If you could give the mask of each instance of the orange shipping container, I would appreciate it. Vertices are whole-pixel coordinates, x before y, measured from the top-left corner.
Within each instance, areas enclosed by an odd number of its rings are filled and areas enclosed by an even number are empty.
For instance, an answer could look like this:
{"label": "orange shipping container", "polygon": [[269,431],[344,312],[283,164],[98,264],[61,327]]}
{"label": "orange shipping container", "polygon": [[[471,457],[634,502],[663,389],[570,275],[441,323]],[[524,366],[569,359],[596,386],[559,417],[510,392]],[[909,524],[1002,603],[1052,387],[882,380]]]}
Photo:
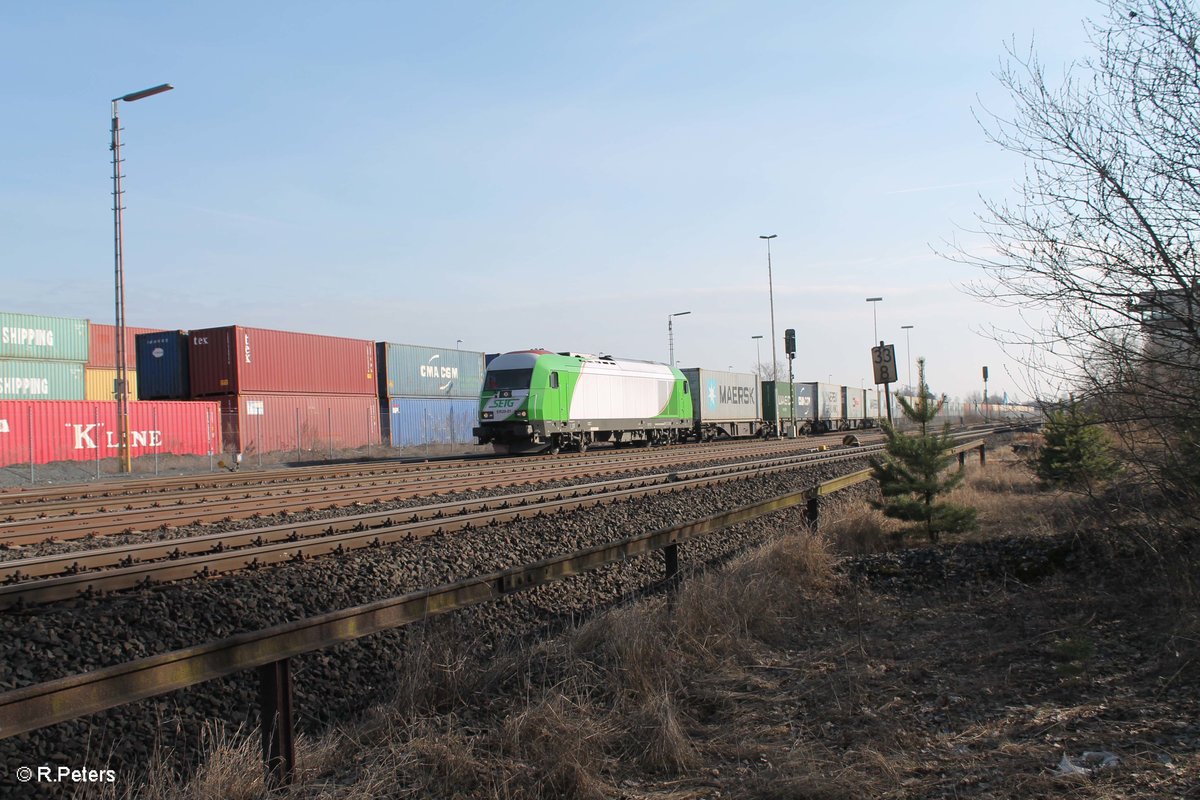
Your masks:
{"label": "orange shipping container", "polygon": [[[87,367],[99,367],[115,369],[116,365],[115,345],[116,347],[115,325],[89,322],[88,356]],[[135,366],[135,338],[136,334],[158,332],[162,329],[126,326],[126,361],[128,370],[133,370]],[[94,399],[89,395],[88,399]]]}
{"label": "orange shipping container", "polygon": [[[89,401],[101,400],[106,401],[115,400],[114,383],[117,372],[115,368],[95,368],[88,366],[85,370],[85,399]],[[130,400],[138,400],[137,387],[137,370],[129,369],[126,374],[129,385],[128,396]]]}

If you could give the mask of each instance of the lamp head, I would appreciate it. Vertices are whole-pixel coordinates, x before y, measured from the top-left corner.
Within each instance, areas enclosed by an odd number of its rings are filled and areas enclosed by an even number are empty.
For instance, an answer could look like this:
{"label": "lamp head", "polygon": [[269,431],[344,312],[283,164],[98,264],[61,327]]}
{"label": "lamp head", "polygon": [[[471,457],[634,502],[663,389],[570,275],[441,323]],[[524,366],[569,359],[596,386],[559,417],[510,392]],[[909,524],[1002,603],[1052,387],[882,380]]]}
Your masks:
{"label": "lamp head", "polygon": [[126,102],[131,102],[171,90],[175,87],[169,84],[162,84],[157,86],[146,89],[136,92],[127,94],[115,99]]}

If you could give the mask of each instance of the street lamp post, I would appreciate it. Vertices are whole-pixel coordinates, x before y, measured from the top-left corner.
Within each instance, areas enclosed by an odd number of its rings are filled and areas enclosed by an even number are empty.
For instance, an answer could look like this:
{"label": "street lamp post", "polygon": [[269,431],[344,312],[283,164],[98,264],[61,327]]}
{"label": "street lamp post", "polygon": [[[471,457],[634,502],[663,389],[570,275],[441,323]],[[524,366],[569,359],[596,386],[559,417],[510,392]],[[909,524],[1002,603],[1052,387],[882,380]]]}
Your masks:
{"label": "street lamp post", "polygon": [[759,238],[766,240],[767,246],[769,287],[770,313],[772,350],[771,351],[772,356],[771,375],[772,380],[777,380],[776,369],[777,362],[776,353],[776,334],[774,316],[773,293],[773,282],[770,241],[777,237],[776,233],[771,235],[760,235]]}
{"label": "street lamp post", "polygon": [[876,310],[878,302],[882,301],[883,297],[866,297],[866,302],[872,303],[874,328],[873,341],[873,348],[878,341],[877,324],[877,317]]}
{"label": "street lamp post", "polygon": [[754,335],[750,338],[756,342],[756,366],[755,364],[756,372],[761,366],[761,351],[760,342],[764,335]]}
{"label": "street lamp post", "polygon": [[128,103],[174,89],[170,84],[163,84],[115,98],[111,102],[111,145],[113,170],[115,281],[115,333],[116,377],[114,381],[114,390],[117,406],[118,467],[120,472],[131,473],[131,458],[129,443],[128,405],[129,401],[127,356],[125,344],[126,329],[125,312],[125,292],[123,262],[123,242],[122,199],[123,193],[120,149],[121,145],[118,103],[123,101]]}
{"label": "street lamp post", "polygon": [[673,336],[673,318],[679,316],[687,315],[693,312],[690,311],[672,313],[668,317],[668,335],[669,343],[670,365],[671,367],[675,367]]}
{"label": "street lamp post", "polygon": [[906,357],[908,377],[908,384],[911,392],[912,387],[911,380],[911,345],[909,333],[914,326],[912,325],[902,325],[901,329],[905,331],[906,339]]}

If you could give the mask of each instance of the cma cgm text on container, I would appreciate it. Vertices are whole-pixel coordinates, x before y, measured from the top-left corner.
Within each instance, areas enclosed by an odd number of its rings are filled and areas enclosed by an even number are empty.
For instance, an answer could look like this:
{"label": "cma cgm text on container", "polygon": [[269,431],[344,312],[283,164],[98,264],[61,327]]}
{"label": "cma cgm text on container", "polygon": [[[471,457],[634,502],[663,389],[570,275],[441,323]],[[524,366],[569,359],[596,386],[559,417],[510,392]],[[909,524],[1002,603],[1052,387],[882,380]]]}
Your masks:
{"label": "cma cgm text on container", "polygon": [[[84,461],[117,456],[116,402],[64,401],[0,401],[0,465],[23,463],[47,463],[57,461]],[[220,451],[220,408],[216,402],[130,402],[129,407],[129,441],[133,456],[160,454],[202,455]]]}
{"label": "cma cgm text on container", "polygon": [[188,365],[192,397],[244,394],[250,392],[351,395],[377,395],[375,345],[372,341],[235,326],[191,330],[188,339]]}
{"label": "cma cgm text on container", "polygon": [[478,398],[482,389],[485,355],[481,352],[413,345],[379,342],[376,346],[380,397],[441,397]]}

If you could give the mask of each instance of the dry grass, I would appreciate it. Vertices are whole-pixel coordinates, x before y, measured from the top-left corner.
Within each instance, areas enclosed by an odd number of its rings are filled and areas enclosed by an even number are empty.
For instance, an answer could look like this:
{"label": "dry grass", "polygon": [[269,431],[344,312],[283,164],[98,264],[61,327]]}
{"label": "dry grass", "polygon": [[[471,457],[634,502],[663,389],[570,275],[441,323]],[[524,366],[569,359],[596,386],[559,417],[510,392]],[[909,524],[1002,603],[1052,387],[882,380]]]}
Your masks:
{"label": "dry grass", "polygon": [[[396,695],[354,728],[305,745],[300,779],[290,798],[478,798],[482,800],[747,797],[755,800],[950,797],[1169,797],[1200,776],[1200,625],[1195,592],[1171,592],[1151,581],[1047,578],[1043,586],[966,587],[960,597],[938,586],[885,596],[839,577],[835,552],[866,553],[896,546],[896,524],[863,507],[827,514],[820,536],[794,532],[716,572],[692,576],[670,597],[660,596],[606,612],[564,635],[517,652],[479,658],[453,627],[428,626],[397,665]],[[1062,533],[1088,521],[1077,498],[1040,492],[1022,457],[993,450],[984,469],[975,464],[953,500],[979,507],[982,530],[971,537]],[[145,796],[158,800],[262,797],[256,736],[214,738],[211,758],[188,784],[178,784],[163,767]],[[1092,776],[1063,777],[1053,771],[1060,758],[1100,748],[1120,753],[1122,769]],[[1185,621],[1166,632],[1146,622],[1174,616]]]}

